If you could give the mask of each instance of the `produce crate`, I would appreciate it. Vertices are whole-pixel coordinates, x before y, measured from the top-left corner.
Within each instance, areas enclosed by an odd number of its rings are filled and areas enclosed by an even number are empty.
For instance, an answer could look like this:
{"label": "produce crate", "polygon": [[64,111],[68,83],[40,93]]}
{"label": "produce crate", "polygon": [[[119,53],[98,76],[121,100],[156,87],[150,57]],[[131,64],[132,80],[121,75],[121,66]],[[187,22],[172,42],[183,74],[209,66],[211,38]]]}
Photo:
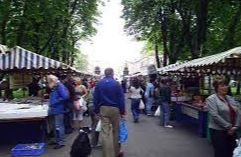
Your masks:
{"label": "produce crate", "polygon": [[13,157],[20,156],[39,156],[44,153],[45,147],[45,143],[33,143],[31,144],[18,144],[13,148],[11,149],[11,153]]}

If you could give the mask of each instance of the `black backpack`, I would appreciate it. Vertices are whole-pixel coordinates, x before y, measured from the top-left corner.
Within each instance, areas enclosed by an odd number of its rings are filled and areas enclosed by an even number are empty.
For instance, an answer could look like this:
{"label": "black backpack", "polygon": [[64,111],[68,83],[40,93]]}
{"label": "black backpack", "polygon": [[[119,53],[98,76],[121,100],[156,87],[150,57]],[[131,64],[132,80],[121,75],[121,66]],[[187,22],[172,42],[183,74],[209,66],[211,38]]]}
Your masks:
{"label": "black backpack", "polygon": [[91,149],[92,151],[91,147],[90,142],[88,135],[88,133],[82,130],[80,130],[80,132],[76,139],[74,141],[71,147],[70,156],[71,157],[88,157],[91,153]]}

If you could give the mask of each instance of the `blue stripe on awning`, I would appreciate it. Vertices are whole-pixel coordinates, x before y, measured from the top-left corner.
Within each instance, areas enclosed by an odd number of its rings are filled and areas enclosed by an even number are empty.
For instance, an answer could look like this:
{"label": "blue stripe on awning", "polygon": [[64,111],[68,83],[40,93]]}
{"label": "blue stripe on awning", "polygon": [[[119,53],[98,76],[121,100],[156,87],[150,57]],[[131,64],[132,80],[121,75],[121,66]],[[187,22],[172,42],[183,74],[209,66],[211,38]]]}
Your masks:
{"label": "blue stripe on awning", "polygon": [[10,70],[11,67],[11,63],[12,65],[11,61],[12,63],[12,53],[8,53],[9,57],[8,67]]}
{"label": "blue stripe on awning", "polygon": [[44,57],[42,57],[42,66],[45,70],[45,66],[46,58]]}
{"label": "blue stripe on awning", "polygon": [[24,61],[25,59],[24,64],[24,68],[28,68],[28,53],[29,55],[28,51],[25,50]]}
{"label": "blue stripe on awning", "polygon": [[19,63],[18,68],[21,68],[23,58],[22,57],[22,52],[23,54],[22,49],[19,49]]}
{"label": "blue stripe on awning", "polygon": [[2,62],[2,66],[4,70],[6,68],[5,65],[6,59],[5,61],[6,57],[4,53],[2,57],[3,57],[2,60],[3,58]]}
{"label": "blue stripe on awning", "polygon": [[52,60],[50,59],[48,59],[48,68],[52,67]]}
{"label": "blue stripe on awning", "polygon": [[37,62],[36,66],[37,64],[36,68],[39,68],[40,61],[40,57],[41,56],[37,55],[36,64]]}
{"label": "blue stripe on awning", "polygon": [[34,59],[34,53],[31,53],[31,58],[30,56],[31,60],[30,62],[31,64],[30,68],[33,68],[34,64],[34,62],[36,62]]}

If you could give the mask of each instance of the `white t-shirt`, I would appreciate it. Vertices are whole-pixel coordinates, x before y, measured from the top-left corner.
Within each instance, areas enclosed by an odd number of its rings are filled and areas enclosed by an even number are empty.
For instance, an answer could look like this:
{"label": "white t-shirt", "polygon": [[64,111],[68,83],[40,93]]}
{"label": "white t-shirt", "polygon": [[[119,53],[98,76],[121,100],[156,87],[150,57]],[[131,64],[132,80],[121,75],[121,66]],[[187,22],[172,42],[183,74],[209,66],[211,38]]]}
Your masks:
{"label": "white t-shirt", "polygon": [[142,92],[143,92],[142,88],[140,88],[140,87],[136,89],[135,87],[131,86],[129,90],[131,95],[130,94],[130,98],[134,99],[138,99],[142,98],[141,93]]}

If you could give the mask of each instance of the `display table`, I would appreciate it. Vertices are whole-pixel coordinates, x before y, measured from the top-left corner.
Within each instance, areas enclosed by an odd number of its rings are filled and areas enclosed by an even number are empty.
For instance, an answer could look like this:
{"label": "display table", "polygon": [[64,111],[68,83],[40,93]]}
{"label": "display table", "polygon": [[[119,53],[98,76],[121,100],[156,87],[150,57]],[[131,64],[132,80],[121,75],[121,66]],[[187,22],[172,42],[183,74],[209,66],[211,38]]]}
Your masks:
{"label": "display table", "polygon": [[186,102],[191,100],[191,98],[187,96],[172,96],[171,98],[171,102]]}
{"label": "display table", "polygon": [[206,137],[207,133],[207,124],[208,114],[207,110],[204,109],[199,107],[194,106],[191,104],[183,102],[179,103],[176,103],[176,120],[179,122],[190,124],[194,124],[198,125],[198,133],[200,137]]}
{"label": "display table", "polygon": [[28,143],[43,142],[45,138],[46,126],[46,121],[48,114],[48,105],[46,104],[42,105],[20,104],[4,103],[0,103],[0,128],[1,132],[0,137],[0,143]]}

